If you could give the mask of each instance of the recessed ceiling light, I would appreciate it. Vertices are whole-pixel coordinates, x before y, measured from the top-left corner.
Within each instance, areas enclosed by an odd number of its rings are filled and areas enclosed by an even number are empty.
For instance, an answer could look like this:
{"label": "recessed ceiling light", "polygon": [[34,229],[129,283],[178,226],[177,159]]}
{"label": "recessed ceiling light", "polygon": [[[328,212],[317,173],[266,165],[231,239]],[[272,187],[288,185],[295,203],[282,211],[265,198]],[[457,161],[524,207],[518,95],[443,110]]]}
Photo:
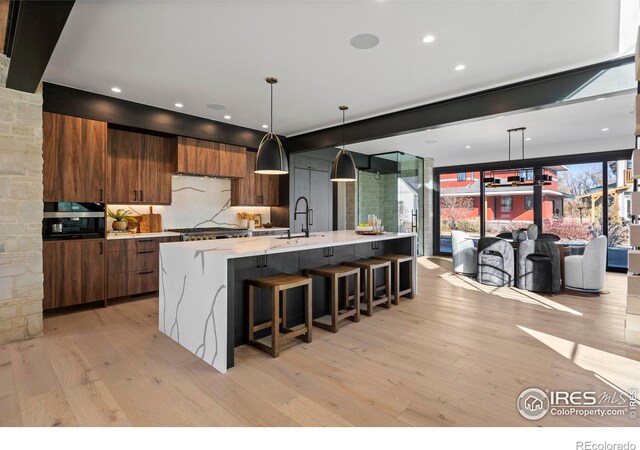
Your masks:
{"label": "recessed ceiling light", "polygon": [[120,88],[115,86],[111,88],[111,91],[115,93],[120,93],[122,92]]}
{"label": "recessed ceiling light", "polygon": [[600,101],[605,100],[605,97],[600,97],[596,99],[596,101]]}
{"label": "recessed ceiling light", "polygon": [[426,35],[422,40],[423,43],[432,43],[435,39],[436,38],[432,35]]}
{"label": "recessed ceiling light", "polygon": [[603,128],[600,130],[604,132],[609,131],[609,128],[605,128],[607,127]]}
{"label": "recessed ceiling light", "polygon": [[219,104],[209,103],[211,104],[207,104],[206,107],[213,110],[223,110],[227,108],[223,105]]}
{"label": "recessed ceiling light", "polygon": [[424,142],[427,144],[435,144],[439,142],[440,141],[434,140],[428,140]]}
{"label": "recessed ceiling light", "polygon": [[472,147],[469,145],[468,145],[464,148],[469,149]]}
{"label": "recessed ceiling light", "polygon": [[378,37],[372,34],[365,33],[361,34],[355,36],[351,38],[350,43],[353,48],[364,50],[373,48],[378,45],[380,41]]}
{"label": "recessed ceiling light", "polygon": [[505,117],[502,115],[500,116],[498,116],[497,119],[501,119]]}
{"label": "recessed ceiling light", "polygon": [[266,129],[270,127],[268,126],[270,125],[264,124],[263,123],[262,128]]}
{"label": "recessed ceiling light", "polygon": [[183,108],[181,107],[185,106],[181,103],[175,103],[175,107],[179,108]]}
{"label": "recessed ceiling light", "polygon": [[524,140],[529,141],[533,140],[531,139],[533,138],[527,138]]}
{"label": "recessed ceiling light", "polygon": [[454,70],[459,71],[465,70],[466,66],[462,64],[458,64],[460,65],[455,66]]}
{"label": "recessed ceiling light", "polygon": [[231,116],[230,115],[226,115],[225,114],[224,119],[231,119]]}
{"label": "recessed ceiling light", "polygon": [[431,129],[426,129],[425,131],[429,132],[433,130]]}

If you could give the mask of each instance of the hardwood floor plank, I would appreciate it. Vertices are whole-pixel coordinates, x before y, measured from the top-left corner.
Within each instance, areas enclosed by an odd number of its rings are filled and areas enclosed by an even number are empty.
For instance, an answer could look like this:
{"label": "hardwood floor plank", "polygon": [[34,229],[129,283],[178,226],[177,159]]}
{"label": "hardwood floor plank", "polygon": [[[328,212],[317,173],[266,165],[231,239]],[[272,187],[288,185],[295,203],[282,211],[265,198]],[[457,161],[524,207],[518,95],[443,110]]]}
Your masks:
{"label": "hardwood floor plank", "polygon": [[22,422],[19,401],[16,388],[10,352],[7,345],[0,347],[0,426],[21,426]]}
{"label": "hardwood floor plank", "polygon": [[613,391],[608,381],[626,386],[640,385],[640,348],[624,342],[626,287],[625,274],[607,273],[605,289],[599,297],[566,292],[548,297],[512,289],[494,289],[450,273],[451,261],[441,258],[418,258],[419,295],[387,310],[383,309],[357,323],[348,323],[335,334],[315,328],[313,343],[294,343],[275,359],[247,345],[236,349],[236,366],[222,375],[157,330],[158,304],[156,296],[114,303],[110,306],[49,316],[44,319],[44,337],[0,347],[0,425],[167,426],[618,426],[638,426],[638,422],[625,417],[547,416],[535,423],[523,419],[516,410],[516,398],[526,388]]}

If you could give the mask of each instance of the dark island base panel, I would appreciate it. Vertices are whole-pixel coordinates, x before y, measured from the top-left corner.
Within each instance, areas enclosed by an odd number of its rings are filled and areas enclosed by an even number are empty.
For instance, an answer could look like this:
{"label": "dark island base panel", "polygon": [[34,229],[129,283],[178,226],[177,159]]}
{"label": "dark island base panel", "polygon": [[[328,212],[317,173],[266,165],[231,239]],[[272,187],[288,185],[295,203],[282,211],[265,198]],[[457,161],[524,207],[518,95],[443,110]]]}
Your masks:
{"label": "dark island base panel", "polygon": [[[232,259],[228,260],[228,291],[227,367],[234,367],[234,348],[248,343],[248,309],[246,280],[274,275],[282,272],[296,274],[308,269],[382,255],[388,253],[415,255],[415,237],[406,237],[392,240],[346,245],[293,252]],[[313,318],[329,315],[329,282],[321,277],[313,276]],[[287,291],[287,325],[291,326],[303,322],[303,287]],[[260,323],[269,320],[271,316],[270,291],[259,289],[255,289],[256,305],[255,323]],[[401,287],[409,285],[409,279],[412,275],[406,270],[401,270]],[[384,285],[384,274],[380,272],[376,276],[377,285]],[[258,339],[271,333],[268,328],[257,335]],[[350,276],[350,292],[353,292],[353,282]]]}

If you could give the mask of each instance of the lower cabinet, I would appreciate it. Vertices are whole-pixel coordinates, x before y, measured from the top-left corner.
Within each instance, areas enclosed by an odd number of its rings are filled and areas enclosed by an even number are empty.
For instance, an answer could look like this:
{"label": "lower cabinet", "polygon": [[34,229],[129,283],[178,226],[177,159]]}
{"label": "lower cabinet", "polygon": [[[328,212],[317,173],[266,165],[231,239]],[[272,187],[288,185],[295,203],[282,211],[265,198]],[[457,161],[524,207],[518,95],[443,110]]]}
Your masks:
{"label": "lower cabinet", "polygon": [[43,247],[44,292],[43,306],[44,310],[104,300],[106,295],[105,270],[105,240],[99,240],[63,241],[44,241]]}
{"label": "lower cabinet", "polygon": [[159,287],[159,243],[176,241],[180,238],[135,238],[133,239],[120,239],[107,242],[107,263],[108,281],[107,298],[113,298],[127,296],[157,291]]}

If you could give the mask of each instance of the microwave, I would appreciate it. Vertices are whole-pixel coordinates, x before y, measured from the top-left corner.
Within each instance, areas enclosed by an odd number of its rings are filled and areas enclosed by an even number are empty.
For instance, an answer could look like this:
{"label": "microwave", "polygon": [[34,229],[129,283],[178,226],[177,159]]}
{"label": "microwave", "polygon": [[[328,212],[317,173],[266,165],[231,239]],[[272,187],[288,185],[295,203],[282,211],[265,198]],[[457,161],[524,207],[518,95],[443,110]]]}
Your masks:
{"label": "microwave", "polygon": [[105,209],[104,204],[96,203],[54,202],[44,202],[44,210],[42,232],[43,240],[91,239],[105,238]]}

